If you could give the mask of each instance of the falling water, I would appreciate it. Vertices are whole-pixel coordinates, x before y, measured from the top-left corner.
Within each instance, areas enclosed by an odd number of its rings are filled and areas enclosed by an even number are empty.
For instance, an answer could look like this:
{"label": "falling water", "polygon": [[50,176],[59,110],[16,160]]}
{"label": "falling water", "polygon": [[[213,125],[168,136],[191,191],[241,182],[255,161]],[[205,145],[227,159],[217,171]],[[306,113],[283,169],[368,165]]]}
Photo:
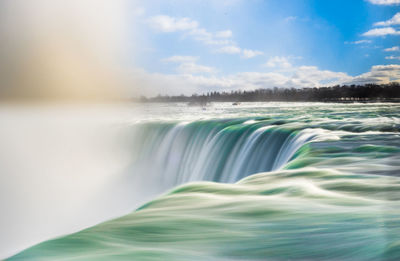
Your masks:
{"label": "falling water", "polygon": [[140,124],[134,127],[134,139],[132,145],[136,152],[133,162],[134,168],[138,173],[143,173],[161,180],[163,184],[168,184],[170,187],[192,181],[211,181],[229,183],[235,182],[249,175],[261,172],[276,170],[284,166],[301,146],[318,136],[316,133],[285,128],[274,125],[268,125],[262,122],[250,124],[245,120],[241,119],[234,120],[216,120],[178,123],[160,123]]}

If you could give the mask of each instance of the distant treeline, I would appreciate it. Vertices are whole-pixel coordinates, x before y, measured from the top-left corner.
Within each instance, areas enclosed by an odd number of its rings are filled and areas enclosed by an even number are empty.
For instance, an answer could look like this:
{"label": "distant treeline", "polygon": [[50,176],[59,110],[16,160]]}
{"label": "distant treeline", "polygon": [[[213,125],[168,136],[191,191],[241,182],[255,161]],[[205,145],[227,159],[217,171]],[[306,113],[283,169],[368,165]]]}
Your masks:
{"label": "distant treeline", "polygon": [[373,101],[400,101],[400,83],[394,83],[384,84],[348,85],[328,87],[312,88],[304,88],[300,89],[292,88],[288,89],[286,88],[260,89],[249,91],[242,91],[240,90],[228,92],[208,92],[202,95],[194,94],[190,96],[181,95],[175,96],[160,95],[150,98],[142,97],[138,100],[141,102],[186,102],[194,104],[203,104],[209,102],[244,102],[267,101],[310,101],[333,102],[347,102],[358,101],[362,102]]}

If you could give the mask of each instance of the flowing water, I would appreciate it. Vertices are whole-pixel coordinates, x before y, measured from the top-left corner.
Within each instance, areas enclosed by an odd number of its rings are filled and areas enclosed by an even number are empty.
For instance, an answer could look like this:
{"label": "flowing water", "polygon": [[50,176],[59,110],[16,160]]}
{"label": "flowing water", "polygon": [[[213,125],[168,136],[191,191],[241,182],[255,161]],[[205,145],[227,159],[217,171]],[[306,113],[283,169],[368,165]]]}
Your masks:
{"label": "flowing water", "polygon": [[128,199],[130,206],[137,209],[129,214],[100,224],[76,233],[40,243],[10,258],[10,260],[400,260],[400,104],[250,103],[235,106],[216,102],[207,108],[188,107],[184,104],[172,104],[140,105],[141,117],[124,121],[124,143],[130,150],[130,164],[114,184],[121,190],[133,190],[132,196],[143,200]]}

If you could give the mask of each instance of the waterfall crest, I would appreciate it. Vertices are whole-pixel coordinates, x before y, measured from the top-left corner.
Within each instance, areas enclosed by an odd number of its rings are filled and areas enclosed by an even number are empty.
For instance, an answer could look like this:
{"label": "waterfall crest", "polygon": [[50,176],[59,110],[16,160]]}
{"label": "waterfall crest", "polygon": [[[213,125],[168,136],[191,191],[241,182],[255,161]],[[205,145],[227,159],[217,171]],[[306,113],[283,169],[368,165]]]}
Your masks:
{"label": "waterfall crest", "polygon": [[266,125],[262,122],[239,120],[211,120],[185,123],[152,123],[140,124],[134,127],[133,147],[135,147],[134,162],[135,169],[157,178],[165,185],[173,186],[192,181],[210,181],[228,183],[232,183],[252,174],[280,169],[289,161],[300,147],[314,138],[317,134],[282,127],[278,125]]}

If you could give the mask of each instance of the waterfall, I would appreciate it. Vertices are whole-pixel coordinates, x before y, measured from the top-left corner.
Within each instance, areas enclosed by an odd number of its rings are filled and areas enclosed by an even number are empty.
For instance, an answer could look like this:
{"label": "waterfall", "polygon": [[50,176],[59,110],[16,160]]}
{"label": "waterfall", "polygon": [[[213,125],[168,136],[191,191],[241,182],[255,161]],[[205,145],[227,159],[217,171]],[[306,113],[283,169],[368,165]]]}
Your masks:
{"label": "waterfall", "polygon": [[288,162],[302,145],[311,140],[317,135],[309,132],[286,128],[278,125],[266,125],[262,122],[252,121],[246,121],[242,119],[234,119],[232,120],[214,120],[178,123],[146,123],[135,125],[132,146],[136,149],[133,158],[133,165],[135,170],[161,181],[163,185],[170,187],[192,181],[210,181],[228,183],[232,183],[252,174],[280,169]]}

